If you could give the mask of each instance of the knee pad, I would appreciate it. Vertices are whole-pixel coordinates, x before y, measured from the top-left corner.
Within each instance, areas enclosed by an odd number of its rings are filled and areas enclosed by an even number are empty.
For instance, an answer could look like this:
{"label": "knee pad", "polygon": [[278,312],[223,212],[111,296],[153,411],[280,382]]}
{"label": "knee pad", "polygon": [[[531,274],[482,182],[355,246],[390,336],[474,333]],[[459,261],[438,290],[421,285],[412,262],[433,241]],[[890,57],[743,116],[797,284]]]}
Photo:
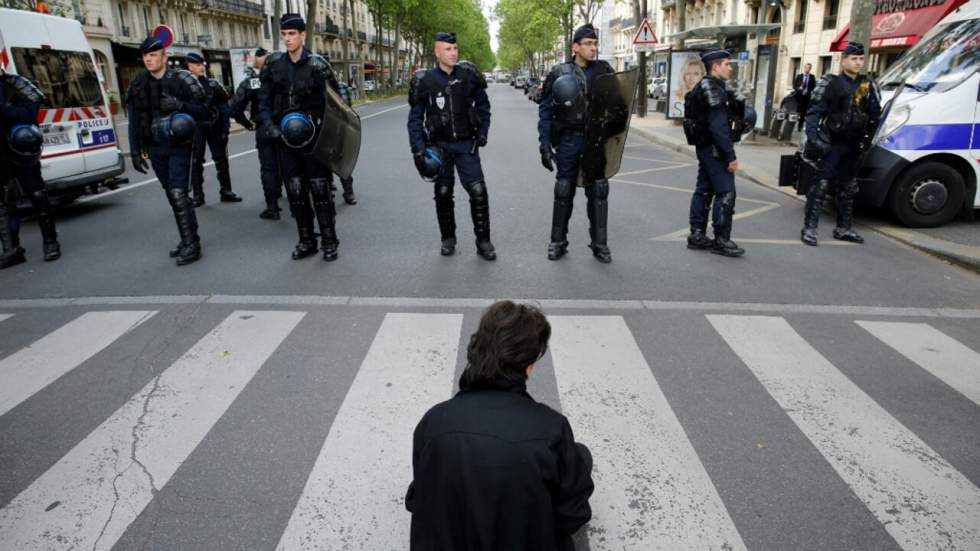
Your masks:
{"label": "knee pad", "polygon": [[607,200],[609,193],[609,183],[607,179],[603,178],[604,179],[597,179],[593,185],[595,190],[593,192],[596,199],[603,200]]}
{"label": "knee pad", "polygon": [[557,179],[555,185],[555,199],[560,200],[566,200],[572,197],[574,189],[574,184],[572,181],[565,179]]}
{"label": "knee pad", "polygon": [[471,185],[467,191],[472,199],[479,199],[487,197],[487,193],[484,181],[477,181]]}
{"label": "knee pad", "polygon": [[859,190],[859,187],[856,180],[852,179],[845,182],[841,182],[839,185],[839,192],[843,198],[848,199],[855,198]]}
{"label": "knee pad", "polygon": [[295,177],[289,178],[286,182],[286,187],[288,194],[292,197],[301,197],[304,193],[304,183],[302,177]]}
{"label": "knee pad", "polygon": [[725,193],[719,195],[718,198],[722,209],[725,213],[730,214],[734,212],[734,208],[736,200],[736,193],[733,191]]}
{"label": "knee pad", "polygon": [[325,198],[331,193],[330,181],[326,178],[310,178],[310,188],[314,198],[319,199]]}
{"label": "knee pad", "polygon": [[817,197],[823,197],[827,192],[829,190],[830,184],[829,180],[825,179],[821,179],[816,182],[812,187],[810,193],[814,194]]}
{"label": "knee pad", "polygon": [[434,185],[434,196],[436,200],[452,200],[454,195],[454,190],[452,182],[441,182],[437,181]]}

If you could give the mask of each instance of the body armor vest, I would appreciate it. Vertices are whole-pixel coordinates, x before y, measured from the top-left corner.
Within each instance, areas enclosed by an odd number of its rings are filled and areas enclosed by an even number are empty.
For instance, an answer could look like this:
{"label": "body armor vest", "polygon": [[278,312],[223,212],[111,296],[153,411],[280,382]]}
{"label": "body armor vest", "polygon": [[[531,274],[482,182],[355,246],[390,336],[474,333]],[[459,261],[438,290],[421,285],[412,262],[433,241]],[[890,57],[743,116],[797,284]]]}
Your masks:
{"label": "body armor vest", "polygon": [[170,114],[161,112],[160,105],[161,97],[165,94],[182,101],[205,101],[204,92],[197,85],[194,77],[189,71],[168,69],[162,78],[156,80],[146,71],[140,72],[130,85],[129,100],[135,107],[139,115],[139,131],[142,144],[148,144],[156,142],[152,130],[153,121],[162,118]]}
{"label": "body armor vest", "polygon": [[855,92],[851,92],[841,76],[835,76],[829,85],[827,91],[830,96],[829,110],[823,124],[833,141],[839,142],[859,140],[865,136],[870,120],[868,113],[872,92],[870,81],[860,75]]}
{"label": "body armor vest", "polygon": [[425,72],[421,80],[427,92],[426,115],[426,129],[430,140],[457,140],[470,139],[476,135],[479,124],[479,119],[470,93],[474,84],[470,70],[457,70],[449,77],[448,86],[442,87],[432,69]]}
{"label": "body armor vest", "polygon": [[328,83],[329,65],[321,56],[311,55],[302,63],[295,66],[292,79],[290,79],[290,60],[287,54],[276,53],[270,55],[263,70],[270,73],[273,86],[273,97],[272,114],[274,121],[278,123],[285,114],[298,110],[311,118],[318,127],[321,123],[325,107],[325,87]]}

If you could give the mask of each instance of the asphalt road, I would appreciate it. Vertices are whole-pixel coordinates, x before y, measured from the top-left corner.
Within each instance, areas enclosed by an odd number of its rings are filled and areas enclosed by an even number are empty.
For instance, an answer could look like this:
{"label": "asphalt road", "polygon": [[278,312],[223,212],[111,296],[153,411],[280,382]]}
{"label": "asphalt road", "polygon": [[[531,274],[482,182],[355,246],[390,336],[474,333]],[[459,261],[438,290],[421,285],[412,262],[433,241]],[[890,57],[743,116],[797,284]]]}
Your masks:
{"label": "asphalt road", "polygon": [[[364,141],[355,179],[359,205],[338,205],[339,261],[289,259],[296,237],[292,219],[264,222],[256,156],[248,133],[231,137],[232,175],[244,204],[210,203],[199,211],[205,258],[179,269],[166,254],[177,238],[173,220],[157,182],[133,173],[132,184],[62,209],[59,228],[65,256],[56,263],[41,263],[36,225],[24,227],[29,262],[0,273],[0,538],[15,549],[407,549],[408,517],[401,501],[410,478],[410,431],[427,407],[450,396],[482,308],[497,296],[534,300],[547,310],[554,328],[552,346],[528,382],[531,396],[563,411],[596,458],[594,518],[577,537],[578,550],[724,550],[977,549],[980,539],[980,277],[870,233],[865,244],[804,247],[797,240],[802,214],[798,201],[741,181],[734,236],[749,252],[740,260],[686,250],[682,240],[695,169],[685,157],[633,140],[611,194],[609,242],[615,261],[603,266],[590,257],[583,194],[572,217],[570,254],[556,263],[546,260],[553,176],[538,166],[534,106],[509,86],[491,85],[494,116],[489,145],[483,152],[498,260],[491,264],[474,255],[465,191],[457,187],[460,246],[455,257],[441,258],[430,185],[416,177],[406,142],[406,108],[397,100],[363,107]],[[207,169],[209,199],[218,197],[213,168]],[[820,229],[829,238],[830,217]]]}

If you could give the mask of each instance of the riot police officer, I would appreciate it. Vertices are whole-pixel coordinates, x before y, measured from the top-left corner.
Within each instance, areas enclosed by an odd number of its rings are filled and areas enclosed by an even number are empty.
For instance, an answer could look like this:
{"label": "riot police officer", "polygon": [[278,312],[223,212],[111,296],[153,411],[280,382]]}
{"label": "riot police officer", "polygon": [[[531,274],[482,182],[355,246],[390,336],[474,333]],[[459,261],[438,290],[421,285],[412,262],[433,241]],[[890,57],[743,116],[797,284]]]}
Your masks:
{"label": "riot police officer", "polygon": [[[27,79],[19,75],[7,74],[0,60],[0,151],[0,218],[0,241],[3,251],[0,255],[0,270],[26,261],[25,251],[20,245],[19,236],[20,220],[16,210],[21,191],[27,195],[38,218],[43,244],[43,257],[46,262],[60,258],[60,245],[58,241],[53,212],[41,174],[40,159],[43,137],[36,124],[38,111],[44,99],[42,92]],[[14,177],[19,186],[13,182]]]}
{"label": "riot police officer", "polygon": [[490,226],[488,194],[478,149],[486,145],[490,123],[490,105],[486,90],[487,85],[484,76],[471,62],[458,61],[458,49],[455,33],[439,32],[435,34],[434,53],[438,63],[433,68],[416,71],[410,82],[408,129],[410,144],[417,168],[423,173],[429,146],[435,146],[442,152],[441,167],[434,181],[434,194],[437,218],[442,239],[441,254],[447,256],[455,254],[456,234],[453,167],[455,167],[462,185],[469,195],[477,252],[485,260],[492,261],[496,259],[495,249],[490,239]]}
{"label": "riot police officer", "polygon": [[859,189],[855,177],[861,152],[867,151],[881,115],[880,100],[872,82],[860,73],[864,63],[864,46],[851,41],[845,49],[841,61],[842,75],[829,74],[820,79],[815,88],[805,121],[804,158],[818,163],[814,182],[807,194],[804,222],[801,237],[802,242],[811,246],[818,246],[817,228],[825,197],[834,187],[837,224],[833,232],[834,239],[861,244],[865,240],[852,229],[854,199]]}
{"label": "riot police officer", "polygon": [[205,150],[209,149],[218,175],[220,202],[241,202],[242,198],[232,191],[227,148],[230,125],[229,108],[229,98],[225,89],[217,80],[207,77],[204,57],[197,53],[191,53],[186,56],[188,70],[197,78],[205,92],[207,109],[209,116],[206,122],[198,125],[193,148],[192,183],[193,203],[196,208],[205,204],[205,197],[203,189],[203,170]]}
{"label": "riot police officer", "polygon": [[299,239],[291,258],[298,260],[316,253],[317,245],[313,222],[314,213],[319,225],[324,261],[337,260],[339,243],[335,225],[336,212],[331,184],[332,174],[326,165],[311,154],[329,101],[325,86],[338,90],[338,86],[332,67],[322,56],[310,52],[303,46],[305,39],[305,22],[300,15],[291,13],[282,15],[280,29],[287,52],[270,53],[260,74],[259,109],[259,121],[270,137],[277,141],[281,174],[284,180],[292,214],[296,221]]}
{"label": "riot police officer", "polygon": [[[339,178],[341,182],[343,191],[342,196],[346,204],[351,205],[357,204],[357,200],[353,190],[353,177],[351,176],[346,178],[342,177]],[[339,87],[338,92],[341,97],[350,108],[352,105],[352,96],[350,86],[342,80],[338,80]]]}
{"label": "riot police officer", "polygon": [[[260,177],[267,208],[260,213],[259,218],[270,220],[279,220],[281,211],[278,201],[282,194],[282,181],[279,175],[276,141],[269,137],[265,128],[258,128],[258,95],[260,87],[259,74],[269,54],[264,48],[258,48],[254,55],[253,68],[247,68],[245,77],[239,85],[231,103],[230,116],[249,131],[256,130],[255,140],[260,166]],[[248,116],[244,113],[247,108]]]}
{"label": "riot police officer", "polygon": [[144,40],[140,47],[146,71],[141,72],[132,80],[127,94],[130,128],[129,134],[131,157],[135,170],[145,174],[149,162],[166,195],[175,217],[181,242],[169,253],[179,267],[200,260],[202,254],[196,216],[189,195],[192,147],[197,121],[205,121],[210,116],[204,104],[206,97],[200,82],[188,71],[168,68],[164,39],[155,35]]}
{"label": "riot police officer", "polygon": [[[557,166],[551,234],[548,252],[549,260],[556,260],[567,254],[567,232],[577,186],[580,156],[586,144],[586,126],[588,122],[589,97],[595,77],[615,72],[607,62],[598,59],[598,37],[592,24],[585,24],[575,31],[572,44],[573,60],[553,66],[545,81],[539,108],[538,130],[542,165],[551,172]],[[607,240],[609,181],[605,178],[598,178],[593,182],[584,182],[591,241],[589,246],[598,262],[609,263],[612,259]]]}
{"label": "riot police officer", "polygon": [[[707,74],[685,98],[685,110],[684,129],[689,144],[695,145],[699,166],[695,190],[692,197],[689,214],[690,234],[687,239],[687,248],[708,251],[730,257],[742,256],[746,252],[731,239],[731,235],[736,195],[734,174],[738,168],[734,146],[734,138],[740,137],[740,131],[733,130],[736,99],[725,87],[725,82],[731,77],[732,71],[729,52],[721,49],[711,49],[700,54]],[[709,239],[706,234],[709,211],[712,219],[714,239]]]}

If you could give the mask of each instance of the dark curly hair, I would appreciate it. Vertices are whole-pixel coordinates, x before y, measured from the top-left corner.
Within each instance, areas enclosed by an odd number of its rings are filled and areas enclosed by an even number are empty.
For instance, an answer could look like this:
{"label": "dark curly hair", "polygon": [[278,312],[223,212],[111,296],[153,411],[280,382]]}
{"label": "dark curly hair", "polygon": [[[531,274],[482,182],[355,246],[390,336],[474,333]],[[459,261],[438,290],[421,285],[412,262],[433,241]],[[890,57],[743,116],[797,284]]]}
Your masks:
{"label": "dark curly hair", "polygon": [[536,307],[506,300],[494,303],[484,312],[477,330],[471,337],[467,350],[467,366],[460,379],[460,389],[478,385],[496,385],[526,381],[526,368],[541,358],[546,352],[552,329],[544,314]]}

